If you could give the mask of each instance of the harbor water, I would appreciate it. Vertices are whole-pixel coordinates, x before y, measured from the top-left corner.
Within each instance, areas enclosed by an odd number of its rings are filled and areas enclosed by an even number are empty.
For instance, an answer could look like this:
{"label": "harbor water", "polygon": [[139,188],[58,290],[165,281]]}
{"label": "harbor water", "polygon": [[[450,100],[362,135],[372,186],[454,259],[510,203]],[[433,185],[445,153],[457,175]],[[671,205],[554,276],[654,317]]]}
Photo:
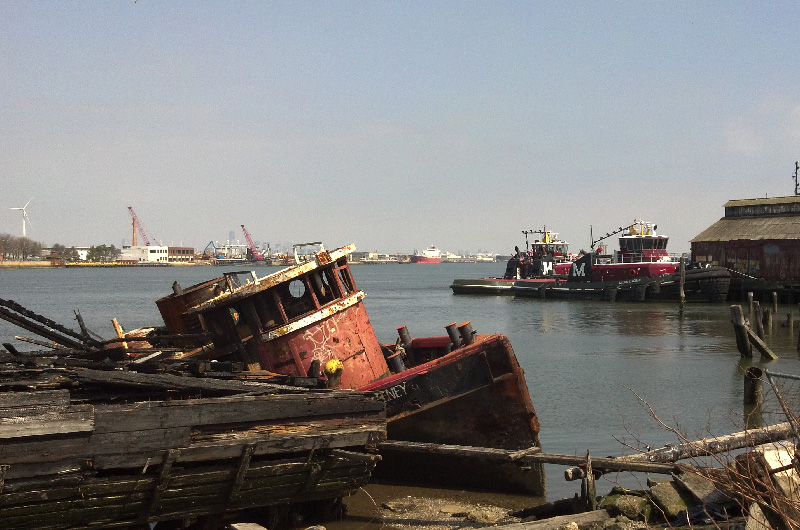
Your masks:
{"label": "harbor water", "polygon": [[[585,456],[618,456],[682,441],[673,429],[690,440],[728,434],[744,428],[743,371],[753,365],[783,373],[800,374],[796,327],[794,337],[784,325],[787,313],[797,307],[781,306],[766,341],[780,358],[770,362],[762,361],[756,351],[753,359],[742,359],[736,348],[728,304],[688,304],[681,315],[677,303],[641,303],[545,300],[504,296],[453,295],[448,285],[456,278],[500,276],[506,266],[501,263],[353,265],[357,286],[366,292],[365,305],[380,341],[395,342],[398,326],[406,325],[413,336],[445,335],[445,324],[470,321],[477,332],[507,334],[526,375],[530,393],[541,422],[541,441],[546,452]],[[78,310],[91,330],[107,338],[113,337],[111,318],[116,318],[125,330],[162,323],[154,300],[171,293],[173,280],[186,287],[220,275],[226,267],[187,267],[137,268],[0,269],[0,298],[12,300],[55,321],[77,329],[74,312]],[[548,465],[548,501],[571,496],[580,490],[580,482],[565,482],[562,467]],[[35,337],[30,333],[0,320],[0,342],[12,342],[20,350],[42,349],[13,339],[17,335]],[[635,488],[638,477],[627,474],[605,475],[609,487],[598,483],[598,493],[607,491],[615,481]],[[279,270],[272,267],[253,267],[260,277]]]}

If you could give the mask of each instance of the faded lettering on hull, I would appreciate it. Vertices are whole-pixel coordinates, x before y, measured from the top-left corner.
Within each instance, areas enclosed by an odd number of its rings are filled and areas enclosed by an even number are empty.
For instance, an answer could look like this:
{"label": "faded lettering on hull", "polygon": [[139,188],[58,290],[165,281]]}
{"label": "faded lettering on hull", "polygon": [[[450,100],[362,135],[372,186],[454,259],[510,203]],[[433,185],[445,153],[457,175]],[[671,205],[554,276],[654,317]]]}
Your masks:
{"label": "faded lettering on hull", "polygon": [[392,401],[408,394],[406,388],[407,382],[403,382],[399,384],[388,388],[382,391],[382,393],[386,401]]}

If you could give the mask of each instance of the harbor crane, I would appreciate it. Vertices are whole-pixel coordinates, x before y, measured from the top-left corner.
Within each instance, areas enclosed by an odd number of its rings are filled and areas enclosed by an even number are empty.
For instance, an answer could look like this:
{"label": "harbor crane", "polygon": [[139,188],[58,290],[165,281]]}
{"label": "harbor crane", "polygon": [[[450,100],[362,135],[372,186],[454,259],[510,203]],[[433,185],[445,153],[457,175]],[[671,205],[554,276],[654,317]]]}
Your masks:
{"label": "harbor crane", "polygon": [[128,207],[132,220],[132,246],[137,246],[137,229],[145,243],[145,246],[150,246],[151,244],[149,239],[137,215],[131,206]]}
{"label": "harbor crane", "polygon": [[246,229],[242,223],[241,227],[245,236],[248,246],[252,255],[252,259],[259,261],[263,261],[265,258],[262,252],[257,249],[249,233]]}

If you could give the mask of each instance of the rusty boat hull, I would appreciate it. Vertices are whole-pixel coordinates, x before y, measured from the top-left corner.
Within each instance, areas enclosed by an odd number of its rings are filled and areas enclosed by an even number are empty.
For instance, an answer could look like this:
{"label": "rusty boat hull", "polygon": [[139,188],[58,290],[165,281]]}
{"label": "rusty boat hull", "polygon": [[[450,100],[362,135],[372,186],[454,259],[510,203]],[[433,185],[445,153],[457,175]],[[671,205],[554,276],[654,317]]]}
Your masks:
{"label": "rusty boat hull", "polygon": [[[381,392],[387,405],[387,439],[424,443],[522,450],[539,446],[539,422],[529,395],[524,375],[507,337],[497,334],[476,336],[474,342],[440,356],[433,352],[446,350],[450,340],[448,336],[413,339],[409,349],[413,352],[430,351],[434,359],[365,386],[358,390]],[[545,477],[541,468],[523,469],[513,462],[448,455],[417,453],[410,454],[389,448],[381,451],[382,460],[376,471],[378,478],[402,481],[407,469],[424,469],[426,482],[457,487],[544,495]]]}
{"label": "rusty boat hull", "polygon": [[[346,258],[354,249],[353,245],[332,251],[321,251],[306,261],[262,278],[234,273],[184,289],[174,284],[173,294],[156,301],[170,336],[196,333],[211,337],[210,341],[183,355],[240,362],[251,371],[267,371],[288,376],[323,378],[330,387],[381,393],[387,403],[388,439],[516,450],[539,448],[539,424],[522,371],[506,336],[496,334],[476,335],[468,324],[446,326],[447,336],[411,338],[403,326],[395,345],[380,345],[363,304],[364,293],[357,288]],[[469,465],[442,456],[404,455],[387,452],[379,468],[400,481],[430,481],[455,487],[471,487],[545,495],[544,466],[528,468],[470,461]]]}

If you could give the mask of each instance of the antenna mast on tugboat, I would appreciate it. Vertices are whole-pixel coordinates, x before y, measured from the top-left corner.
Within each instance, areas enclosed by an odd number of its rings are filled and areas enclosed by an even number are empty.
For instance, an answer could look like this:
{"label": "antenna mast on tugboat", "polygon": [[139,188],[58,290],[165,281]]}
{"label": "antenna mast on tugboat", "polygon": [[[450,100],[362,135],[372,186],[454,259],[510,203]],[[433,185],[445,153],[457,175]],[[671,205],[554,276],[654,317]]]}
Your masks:
{"label": "antenna mast on tugboat", "polygon": [[521,232],[525,235],[526,241],[526,251],[531,249],[528,240],[528,234],[534,234],[536,233],[541,234],[545,234],[547,233],[546,226],[541,230],[524,230]]}
{"label": "antenna mast on tugboat", "polygon": [[795,196],[796,196],[800,195],[800,185],[798,182],[798,171],[800,168],[800,162],[796,161],[796,168],[793,177],[795,181]]}

